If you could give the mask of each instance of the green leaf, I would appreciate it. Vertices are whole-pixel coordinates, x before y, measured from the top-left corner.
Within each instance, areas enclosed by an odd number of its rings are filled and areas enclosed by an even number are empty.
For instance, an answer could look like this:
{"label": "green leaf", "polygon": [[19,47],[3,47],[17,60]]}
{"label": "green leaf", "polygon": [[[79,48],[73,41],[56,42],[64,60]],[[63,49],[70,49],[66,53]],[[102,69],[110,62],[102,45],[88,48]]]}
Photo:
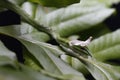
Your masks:
{"label": "green leaf", "polygon": [[[51,76],[51,72],[49,76],[48,78],[47,76],[49,75],[45,73],[42,74],[33,70],[29,68],[24,66],[25,65],[21,65],[20,70],[21,70],[23,71],[18,71],[15,69],[11,69],[10,65],[11,66],[16,68],[15,63],[11,60],[13,59],[10,59],[6,56],[0,56],[0,78],[2,78],[2,80],[8,80],[6,79],[11,78],[13,80],[22,80],[20,79],[25,80],[29,80],[27,79],[32,80],[55,80],[57,79],[49,78],[51,77],[55,77],[58,75],[53,76],[52,74]],[[71,75],[65,75],[60,77],[64,80],[64,79],[75,80],[79,80],[81,78],[81,80],[85,80],[84,79],[80,77],[79,78],[80,74],[79,76],[74,74],[69,74]]]}
{"label": "green leaf", "polygon": [[[26,74],[26,73],[32,76],[32,77],[36,77],[34,78],[38,80],[40,79],[41,80],[42,77],[42,80],[84,80],[80,78],[79,75],[69,74],[62,75],[58,75],[51,73],[48,72],[44,70],[42,70],[39,72],[37,72],[31,69],[30,71],[30,68],[23,65],[21,65],[22,71],[23,72]],[[51,77],[51,78],[50,79],[50,77]]]}
{"label": "green leaf", "polygon": [[[49,7],[45,7],[38,5],[37,4],[37,8],[35,14],[36,12],[35,16],[35,20],[41,23],[42,25],[42,19],[44,19],[46,17],[44,16],[51,12],[57,9],[58,8]],[[49,26],[48,25],[48,27],[49,27]]]}
{"label": "green leaf", "polygon": [[[6,48],[5,47],[1,41],[0,42],[0,79],[3,80],[10,80],[8,79],[17,80],[56,80],[56,79],[51,78],[42,74],[31,69],[27,67],[25,67],[25,66],[20,64],[19,66],[19,64],[16,60],[16,58],[15,54],[12,54],[14,53],[10,51]],[[20,71],[19,69],[20,67]]]}
{"label": "green leaf", "polygon": [[[22,71],[21,72],[35,79],[31,79],[34,80],[58,80],[54,78],[52,78],[52,77],[47,75],[40,72],[38,72],[26,66],[20,64],[20,66],[22,69]],[[28,80],[28,79],[27,78],[27,80]]]}
{"label": "green leaf", "polygon": [[35,32],[28,34],[27,34],[23,36],[27,38],[27,39],[40,41],[45,42],[46,42],[50,40],[50,38],[47,34],[40,32]]}
{"label": "green leaf", "polygon": [[51,7],[63,7],[67,6],[71,4],[80,2],[80,0],[27,0],[32,2],[39,3],[41,5]]}
{"label": "green leaf", "polygon": [[[16,34],[15,36],[13,32],[12,31],[16,28],[11,29],[13,28],[3,27],[1,27],[0,30],[1,33],[4,34],[11,36],[15,38],[16,38],[21,41],[21,42],[28,50],[31,54],[29,54],[36,58],[36,61],[37,59],[39,63],[37,64],[40,64],[45,70],[55,74],[60,74],[58,75],[63,74],[69,74],[74,75],[78,76],[76,75],[80,76],[80,78],[81,80],[85,80],[82,74],[79,72],[75,70],[65,63],[60,59],[58,58],[59,56],[60,55],[65,53],[63,52],[56,47],[49,44],[38,41],[33,39],[34,40],[29,40],[31,39],[27,38],[27,36],[21,35],[17,36]],[[9,30],[10,28],[10,32]]]}
{"label": "green leaf", "polygon": [[92,75],[95,79],[96,80],[119,80],[120,79],[119,74],[120,74],[118,70],[117,72],[116,68],[115,70],[113,66],[100,62],[96,60],[92,57],[88,57],[86,58],[82,56],[78,55],[79,54],[73,51],[68,50],[69,48],[68,49],[64,49],[67,53],[67,54],[76,58],[82,62],[87,69]]}
{"label": "green leaf", "polygon": [[[82,1],[81,4],[75,4],[66,8],[59,9],[46,15],[45,19],[41,20],[40,20],[42,24],[44,24],[46,26],[54,26],[54,29],[52,30],[56,30],[57,28],[57,32],[62,36],[68,36],[72,34],[77,33],[83,30],[85,30],[94,26],[95,25],[99,24],[100,23],[106,19],[108,17],[114,12],[114,9],[112,9],[106,8],[103,4],[99,4],[93,3],[95,4],[88,3],[90,4],[86,3],[88,1]],[[51,35],[50,30],[45,27],[39,24],[32,19],[19,7],[7,1],[1,1],[1,4],[2,6],[12,10],[16,12],[22,16],[22,18],[34,27],[39,30],[47,33],[50,35]],[[87,22],[89,18],[89,20],[91,21]],[[6,4],[7,4],[7,6],[3,5]],[[94,15],[97,15],[95,18]],[[70,31],[73,30],[75,31]],[[70,12],[71,14],[69,14]],[[72,13],[71,12],[72,10]],[[70,24],[72,25],[69,25]],[[85,26],[87,27],[84,27]]]}
{"label": "green leaf", "polygon": [[85,58],[81,56],[77,55],[77,53],[69,51],[69,53],[67,50],[68,54],[68,55],[72,55],[73,56],[82,62],[87,69],[92,75],[95,79],[96,80],[119,80],[120,78],[119,73],[120,75],[120,72],[116,70],[113,66],[100,62],[91,57]]}
{"label": "green leaf", "polygon": [[50,12],[51,12],[57,8],[44,7],[34,3],[28,2],[24,2],[21,7],[26,13],[30,15],[30,17],[34,19],[39,22],[41,22],[41,18],[42,20],[46,14]]}
{"label": "green leaf", "polygon": [[[21,38],[20,40],[25,46],[32,55],[38,60],[45,70],[55,74],[72,74],[81,76],[80,79],[83,80],[84,80],[84,79],[83,75],[75,70],[65,63],[60,59],[56,56],[54,55],[59,55],[60,53],[64,54],[59,50],[55,49],[53,45],[53,48],[52,45],[47,44],[45,43],[32,41],[26,40],[23,39],[25,38]],[[49,47],[50,45],[51,47]],[[49,46],[46,46],[47,45]]]}
{"label": "green leaf", "polygon": [[23,48],[23,52],[24,64],[35,70],[40,71],[42,68],[41,64],[40,66],[39,63],[31,54],[30,56],[31,53],[25,48]]}
{"label": "green leaf", "polygon": [[[114,69],[111,65],[105,64],[101,62],[99,62],[94,60],[90,60],[88,59],[88,60],[86,60],[85,65],[86,65],[86,67],[90,72],[96,80],[119,80],[120,78],[119,75],[120,73]],[[89,61],[88,61],[89,60]]]}
{"label": "green leaf", "polygon": [[[111,8],[110,10],[110,8],[106,8],[103,4],[90,4],[92,3],[87,4],[85,1],[81,1],[81,3],[80,4],[76,4],[69,6],[68,7],[59,9],[47,14],[45,18],[42,20],[44,21],[42,21],[45,26],[49,26],[53,28],[53,30],[57,30],[55,31],[57,32],[62,36],[69,36],[69,35],[77,33],[90,28],[93,27],[98,24],[102,22],[114,12],[115,10]],[[83,3],[85,4],[82,4]]]}
{"label": "green leaf", "polygon": [[[116,4],[120,2],[120,0],[91,0],[93,1],[88,0],[84,0],[85,3],[89,5],[92,4],[102,4],[108,7],[113,6],[111,5]],[[82,6],[84,4],[83,2]],[[82,1],[81,0],[81,2],[82,2]]]}
{"label": "green leaf", "polygon": [[41,73],[31,69],[31,68],[28,67],[21,64],[19,64],[20,70],[11,69],[2,67],[0,67],[0,79],[3,80],[11,80],[9,79],[14,80],[58,80],[53,78],[52,78],[45,75]]}
{"label": "green leaf", "polygon": [[14,80],[36,80],[30,76],[26,75],[25,74],[20,72],[7,69],[0,69],[0,79],[3,80],[11,80],[9,79]]}
{"label": "green leaf", "polygon": [[120,32],[120,29],[118,29],[118,30],[112,33],[110,33],[100,37],[101,38],[98,38],[92,41],[89,46],[90,51],[91,51],[96,59],[103,61],[112,60],[119,59],[120,57],[120,50],[119,52],[120,46],[120,34],[119,36]]}
{"label": "green leaf", "polygon": [[41,41],[45,42],[49,40],[50,38],[46,33],[40,32],[39,32],[33,28],[31,28],[33,27],[28,24],[24,23],[20,24],[22,25],[14,25],[10,26],[0,27],[0,33],[3,34],[13,37],[17,37],[23,35],[25,35],[23,36],[27,38],[27,39]]}
{"label": "green leaf", "polygon": [[85,75],[89,74],[89,72],[88,71],[82,63],[83,62],[81,62],[77,59],[73,57],[63,54],[62,56],[61,54],[61,59],[68,63],[70,65],[74,68],[81,72]]}
{"label": "green leaf", "polygon": [[0,67],[9,68],[16,69],[14,70],[18,69],[18,66],[16,62],[18,61],[15,61],[6,56],[0,56]]}

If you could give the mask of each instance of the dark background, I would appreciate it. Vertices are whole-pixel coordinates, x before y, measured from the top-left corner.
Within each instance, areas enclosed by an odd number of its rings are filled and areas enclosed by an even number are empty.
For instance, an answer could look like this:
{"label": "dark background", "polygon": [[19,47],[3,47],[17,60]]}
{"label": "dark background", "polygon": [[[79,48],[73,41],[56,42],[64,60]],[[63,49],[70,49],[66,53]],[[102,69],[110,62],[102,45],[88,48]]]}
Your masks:
{"label": "dark background", "polygon": [[120,2],[119,4],[115,4],[111,7],[116,8],[117,13],[118,14],[114,16],[113,14],[110,18],[109,17],[106,21],[105,19],[105,22],[112,31],[116,30],[116,29],[120,28]]}
{"label": "dark background", "polygon": [[[17,54],[18,62],[19,60],[22,64],[24,61],[22,51],[22,44],[17,40],[7,36],[0,34],[0,39],[4,44],[7,48],[13,51]],[[6,25],[19,24],[20,24],[20,16],[12,11],[8,10],[7,11],[1,12],[0,13],[0,27],[5,27]],[[117,15],[113,15],[104,21],[105,24],[113,31],[119,28],[120,28],[120,3],[118,4],[114,4],[112,7],[116,8],[117,12]]]}

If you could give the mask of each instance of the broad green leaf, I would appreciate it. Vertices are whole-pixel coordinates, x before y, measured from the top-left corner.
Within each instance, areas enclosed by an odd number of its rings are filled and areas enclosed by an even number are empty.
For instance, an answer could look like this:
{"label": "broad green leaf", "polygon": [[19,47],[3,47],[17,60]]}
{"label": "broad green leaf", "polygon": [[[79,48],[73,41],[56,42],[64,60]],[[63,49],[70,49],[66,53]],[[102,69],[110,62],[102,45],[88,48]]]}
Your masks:
{"label": "broad green leaf", "polygon": [[[36,77],[34,78],[39,80],[40,79],[41,80],[41,78],[44,80],[83,80],[78,76],[80,75],[69,74],[61,75],[57,75],[52,73],[46,72],[48,71],[43,70],[39,72],[37,72],[31,69],[30,71],[30,68],[22,65],[21,66],[23,72],[28,74],[32,76],[32,77]],[[50,77],[51,77],[51,78],[50,79]]]}
{"label": "broad green leaf", "polygon": [[18,69],[18,66],[16,62],[18,61],[16,61],[11,59],[7,56],[0,56],[0,67],[9,68],[16,69],[14,70]]}
{"label": "broad green leaf", "polygon": [[[46,74],[44,75],[29,68],[22,65],[21,66],[20,70],[21,70],[23,71],[18,71],[14,69],[14,70],[9,69],[12,68],[7,65],[9,65],[12,66],[16,68],[15,66],[15,62],[14,64],[13,61],[10,59],[6,57],[2,56],[0,56],[0,73],[0,78],[4,78],[4,80],[8,80],[6,79],[11,78],[13,80],[22,80],[20,79],[25,80],[29,80],[27,79],[32,80],[57,80],[46,76],[44,76],[48,74]],[[79,80],[80,78],[82,79],[80,80],[85,80],[81,78],[82,77],[79,77],[80,75],[79,76],[74,74],[71,74],[69,75],[60,76],[64,79],[75,80]],[[5,66],[5,65],[7,66],[9,67],[4,68],[6,67],[1,67],[2,66],[4,65]],[[57,76],[56,74],[55,76]]]}
{"label": "broad green leaf", "polygon": [[25,37],[30,40],[35,40],[45,42],[49,41],[50,37],[44,33],[40,32],[32,32],[32,33],[24,35],[24,37]]}
{"label": "broad green leaf", "polygon": [[56,8],[50,7],[45,7],[38,5],[37,4],[37,8],[35,14],[36,12],[35,16],[35,20],[41,23],[42,24],[41,20],[42,22],[42,18],[43,20],[45,16],[46,15],[51,12],[55,10],[56,10]]}
{"label": "broad green leaf", "polygon": [[107,64],[97,61],[93,58],[92,57],[90,58],[91,57],[85,58],[84,57],[73,54],[75,58],[76,57],[78,60],[82,61],[82,62],[85,66],[95,79],[96,80],[119,80],[120,79],[119,75],[120,75],[119,71],[116,70],[116,68],[115,70],[113,66]]}
{"label": "broad green leaf", "polygon": [[65,46],[63,48],[65,52],[67,52],[68,55],[73,56],[79,60],[84,64],[87,69],[92,75],[95,79],[96,80],[119,80],[120,78],[119,76],[120,72],[115,69],[114,68],[113,66],[100,62],[94,59],[94,57],[88,57],[90,56],[86,57],[85,57],[81,55],[78,54],[80,53],[73,51],[75,50],[70,51],[72,50],[68,50],[72,48],[65,48],[67,49],[64,48]]}
{"label": "broad green leaf", "polygon": [[22,65],[19,66],[22,68],[22,71],[20,71],[27,75],[31,76],[33,78],[35,78],[31,80],[58,80],[54,78],[53,78],[50,76],[40,72],[38,72],[26,66]]}
{"label": "broad green leaf", "polygon": [[[90,4],[102,4],[108,7],[113,6],[111,5],[116,4],[120,2],[120,0],[91,0],[93,1],[88,0],[84,0],[83,2],[84,2],[82,5],[85,3]],[[81,2],[82,2],[82,1],[81,1]]]}
{"label": "broad green leaf", "polygon": [[15,37],[21,35],[20,28],[20,26],[15,27],[15,25],[13,26],[8,26],[0,27],[0,34],[4,34],[10,36],[14,37],[13,36]]}
{"label": "broad green leaf", "polygon": [[34,19],[39,22],[42,22],[40,20],[44,18],[44,16],[50,12],[54,11],[56,8],[46,7],[41,6],[37,4],[33,3],[26,1],[28,2],[24,2],[21,7],[22,9]]}
{"label": "broad green leaf", "polygon": [[0,34],[4,34],[12,37],[17,37],[23,35],[28,39],[33,40],[41,41],[45,42],[49,40],[50,38],[48,35],[42,32],[39,32],[32,28],[29,24],[23,23],[20,25],[15,25],[3,27],[0,27]]}
{"label": "broad green leaf", "polygon": [[21,64],[19,64],[20,68],[20,70],[11,69],[2,67],[0,67],[0,80],[58,80],[53,78],[52,78],[45,75],[39,72],[32,70],[32,69]]}
{"label": "broad green leaf", "polygon": [[26,75],[25,74],[20,72],[7,69],[3,69],[1,70],[0,68],[0,80],[11,80],[9,79],[14,80],[36,80],[30,76]]}
{"label": "broad green leaf", "polygon": [[119,73],[120,75],[119,71],[115,70],[114,67],[113,67],[110,65],[100,62],[96,60],[92,57],[85,57],[81,56],[77,53],[73,51],[68,50],[69,48],[68,49],[64,49],[67,53],[68,55],[72,55],[73,56],[82,62],[87,69],[92,75],[95,79],[96,80],[119,80],[120,78]]}
{"label": "broad green leaf", "polygon": [[[32,61],[35,61],[30,58],[29,59],[27,55],[26,59],[27,61],[27,65],[32,68],[42,72],[43,74],[48,75],[55,78],[55,79],[62,80],[79,80],[80,79],[79,75],[71,74],[57,75],[52,73],[52,74],[48,72],[44,71],[41,69],[40,68],[37,64],[36,66],[36,63]],[[32,74],[34,74],[33,72]]]}
{"label": "broad green leaf", "polygon": [[[100,4],[99,5],[97,4],[92,5],[90,4],[91,5],[86,4],[83,5],[77,4],[70,6],[69,7],[60,9],[50,13],[47,16],[46,14],[46,18],[42,20],[40,20],[42,25],[43,23],[46,26],[51,26],[49,27],[53,26],[56,28],[52,30],[56,30],[57,28],[57,32],[62,36],[68,36],[75,33],[79,32],[86,29],[90,28],[95,25],[102,22],[103,21],[113,13],[115,11],[112,9],[106,8],[104,5]],[[1,5],[16,12],[22,16],[22,18],[34,27],[39,30],[47,33],[50,34],[50,30],[45,27],[39,24],[32,19],[22,10],[17,6],[9,2],[5,1],[0,1],[2,2]],[[9,5],[7,6],[3,5],[6,3]],[[93,18],[94,15],[98,15],[97,16]],[[86,2],[82,1],[81,4]],[[89,20],[91,21],[87,22],[89,18]],[[84,24],[80,24],[82,23],[84,23]],[[73,30],[75,31],[70,31]],[[86,7],[84,6],[86,5]],[[64,16],[63,14],[64,12]],[[69,14],[70,12],[71,14]],[[72,10],[72,13],[71,12]],[[80,22],[81,20],[81,23]],[[86,22],[83,22],[84,21]],[[94,24],[91,24],[92,23]],[[69,25],[70,24],[72,25]],[[84,27],[85,26],[87,27]]]}
{"label": "broad green leaf", "polygon": [[119,80],[120,79],[120,75],[119,77],[120,73],[114,69],[111,65],[106,64],[93,60],[89,60],[88,58],[89,61],[86,60],[86,64],[85,62],[86,67],[90,72],[96,80]]}
{"label": "broad green leaf", "polygon": [[28,55],[27,56],[25,52],[24,54],[24,64],[35,70],[40,71],[41,69],[40,65],[38,65],[37,59],[36,61]]}
{"label": "broad green leaf", "polygon": [[36,59],[31,55],[29,54],[31,54],[24,46],[23,48],[23,55],[24,61],[24,65],[28,66],[33,69],[39,71],[43,68],[42,67]]}
{"label": "broad green leaf", "polygon": [[80,0],[27,0],[32,2],[39,3],[41,5],[51,7],[63,7],[67,6],[71,4],[80,2]]}
{"label": "broad green leaf", "polygon": [[[0,43],[0,52],[1,50],[0,55],[0,80],[10,80],[8,79],[17,80],[57,80],[52,78],[51,78],[40,73],[33,70],[29,68],[24,67],[26,66],[21,65],[21,69],[19,64],[16,60],[16,58],[14,54],[12,54],[14,53],[10,51],[6,48],[5,47],[1,41]],[[20,71],[19,69],[20,67]],[[22,70],[24,71],[21,71]]]}
{"label": "broad green leaf", "polygon": [[[37,22],[42,24],[42,20],[45,16],[46,14],[56,9],[57,8],[51,8],[40,6],[40,5],[29,2],[24,2],[24,5],[23,3],[21,7],[33,20],[37,21]],[[37,30],[31,26],[30,26],[33,30]],[[27,26],[28,26],[28,25],[27,24]]]}
{"label": "broad green leaf", "polygon": [[120,37],[119,33],[120,35],[120,31],[118,28],[118,30],[112,33],[110,33],[100,37],[101,38],[98,38],[92,41],[89,46],[90,51],[91,51],[96,59],[103,61],[112,60],[119,59],[120,57],[120,50],[119,52],[120,46]]}
{"label": "broad green leaf", "polygon": [[61,54],[61,59],[68,63],[70,65],[74,68],[81,72],[85,75],[89,74],[88,70],[87,70],[83,64],[77,59],[67,55],[63,54],[62,56]]}
{"label": "broad green leaf", "polygon": [[55,74],[55,73],[58,74],[69,74],[73,75],[80,76],[80,78],[81,80],[85,80],[82,74],[79,72],[75,70],[65,63],[60,59],[58,57],[59,55],[64,54],[64,53],[55,47],[49,44],[44,43],[39,41],[33,40],[28,39],[27,37],[23,35],[19,36],[14,35],[12,32],[14,30],[14,27],[13,30],[11,28],[11,32],[8,32],[9,28],[7,31],[7,27],[3,27],[5,28],[1,28],[0,31],[2,34],[5,34],[16,38],[21,41],[21,44],[22,42],[24,46],[25,44],[25,46],[31,54],[33,56],[38,60],[39,64],[41,64],[43,68],[47,71],[51,72]]}
{"label": "broad green leaf", "polygon": [[[32,55],[38,60],[45,70],[55,74],[60,74],[58,75],[63,74],[70,74],[79,75],[81,80],[85,80],[84,79],[83,75],[75,70],[69,66],[56,56],[53,54],[57,54],[61,53],[61,51],[55,50],[55,49],[51,47],[52,48],[45,46],[45,44],[46,43],[32,41],[26,40],[24,40],[23,38],[19,40],[25,45],[25,46]],[[44,46],[40,46],[43,44],[44,44]],[[47,43],[46,46],[47,44],[48,45]]]}
{"label": "broad green leaf", "polygon": [[80,4],[76,4],[69,6],[68,7],[59,9],[47,14],[43,20],[42,21],[45,26],[49,26],[53,28],[53,30],[57,30],[55,31],[57,32],[62,36],[68,36],[72,34],[78,33],[79,32],[90,28],[93,27],[98,24],[102,22],[114,12],[115,10],[111,8],[110,10],[110,8],[106,8],[104,5],[100,4],[93,4],[92,6],[90,2],[89,4],[91,5],[86,4],[82,5],[83,1],[85,3],[83,0]]}

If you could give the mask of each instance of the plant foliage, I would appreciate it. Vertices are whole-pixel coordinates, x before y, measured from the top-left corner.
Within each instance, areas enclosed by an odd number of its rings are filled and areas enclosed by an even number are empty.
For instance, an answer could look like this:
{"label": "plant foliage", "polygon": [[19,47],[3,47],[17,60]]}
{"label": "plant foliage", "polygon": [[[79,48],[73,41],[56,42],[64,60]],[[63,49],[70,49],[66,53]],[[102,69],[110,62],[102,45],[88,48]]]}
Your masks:
{"label": "plant foliage", "polygon": [[[120,35],[120,31],[119,29],[113,32],[108,29],[108,27],[103,22],[115,12],[115,9],[110,7],[112,6],[110,5],[120,2],[120,0],[91,0],[93,1],[87,0],[60,0],[62,1],[56,0],[27,0],[0,0],[0,11],[11,10],[15,12],[21,16],[21,24],[17,25],[9,25],[0,27],[0,35],[6,36],[15,39],[21,43],[22,49],[21,55],[23,54],[22,58],[24,58],[24,62],[20,63],[17,59],[17,53],[9,49],[4,43],[4,41],[0,41],[0,79],[3,80],[10,80],[8,79],[15,80],[120,80],[120,64],[114,61],[119,61],[120,55],[120,38],[119,33]],[[93,36],[93,41],[89,43],[82,41],[80,41],[85,39],[90,36]],[[86,44],[85,46],[77,45],[75,43],[69,44],[73,40],[77,39],[81,39],[76,43],[80,44]],[[53,45],[55,41],[56,45]]]}

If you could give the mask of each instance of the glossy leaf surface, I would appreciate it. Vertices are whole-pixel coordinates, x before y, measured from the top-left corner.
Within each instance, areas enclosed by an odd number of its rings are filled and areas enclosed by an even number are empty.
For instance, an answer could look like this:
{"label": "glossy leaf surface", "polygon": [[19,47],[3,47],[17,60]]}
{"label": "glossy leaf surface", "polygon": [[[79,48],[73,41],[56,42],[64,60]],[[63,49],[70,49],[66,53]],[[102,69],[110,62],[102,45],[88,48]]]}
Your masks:
{"label": "glossy leaf surface", "polygon": [[120,46],[120,37],[119,33],[120,35],[120,31],[118,28],[118,30],[112,33],[107,34],[96,39],[92,41],[90,45],[89,46],[89,47],[93,54],[96,58],[96,59],[104,61],[109,60],[119,59],[120,58],[119,54],[120,56],[120,50],[119,52]]}

